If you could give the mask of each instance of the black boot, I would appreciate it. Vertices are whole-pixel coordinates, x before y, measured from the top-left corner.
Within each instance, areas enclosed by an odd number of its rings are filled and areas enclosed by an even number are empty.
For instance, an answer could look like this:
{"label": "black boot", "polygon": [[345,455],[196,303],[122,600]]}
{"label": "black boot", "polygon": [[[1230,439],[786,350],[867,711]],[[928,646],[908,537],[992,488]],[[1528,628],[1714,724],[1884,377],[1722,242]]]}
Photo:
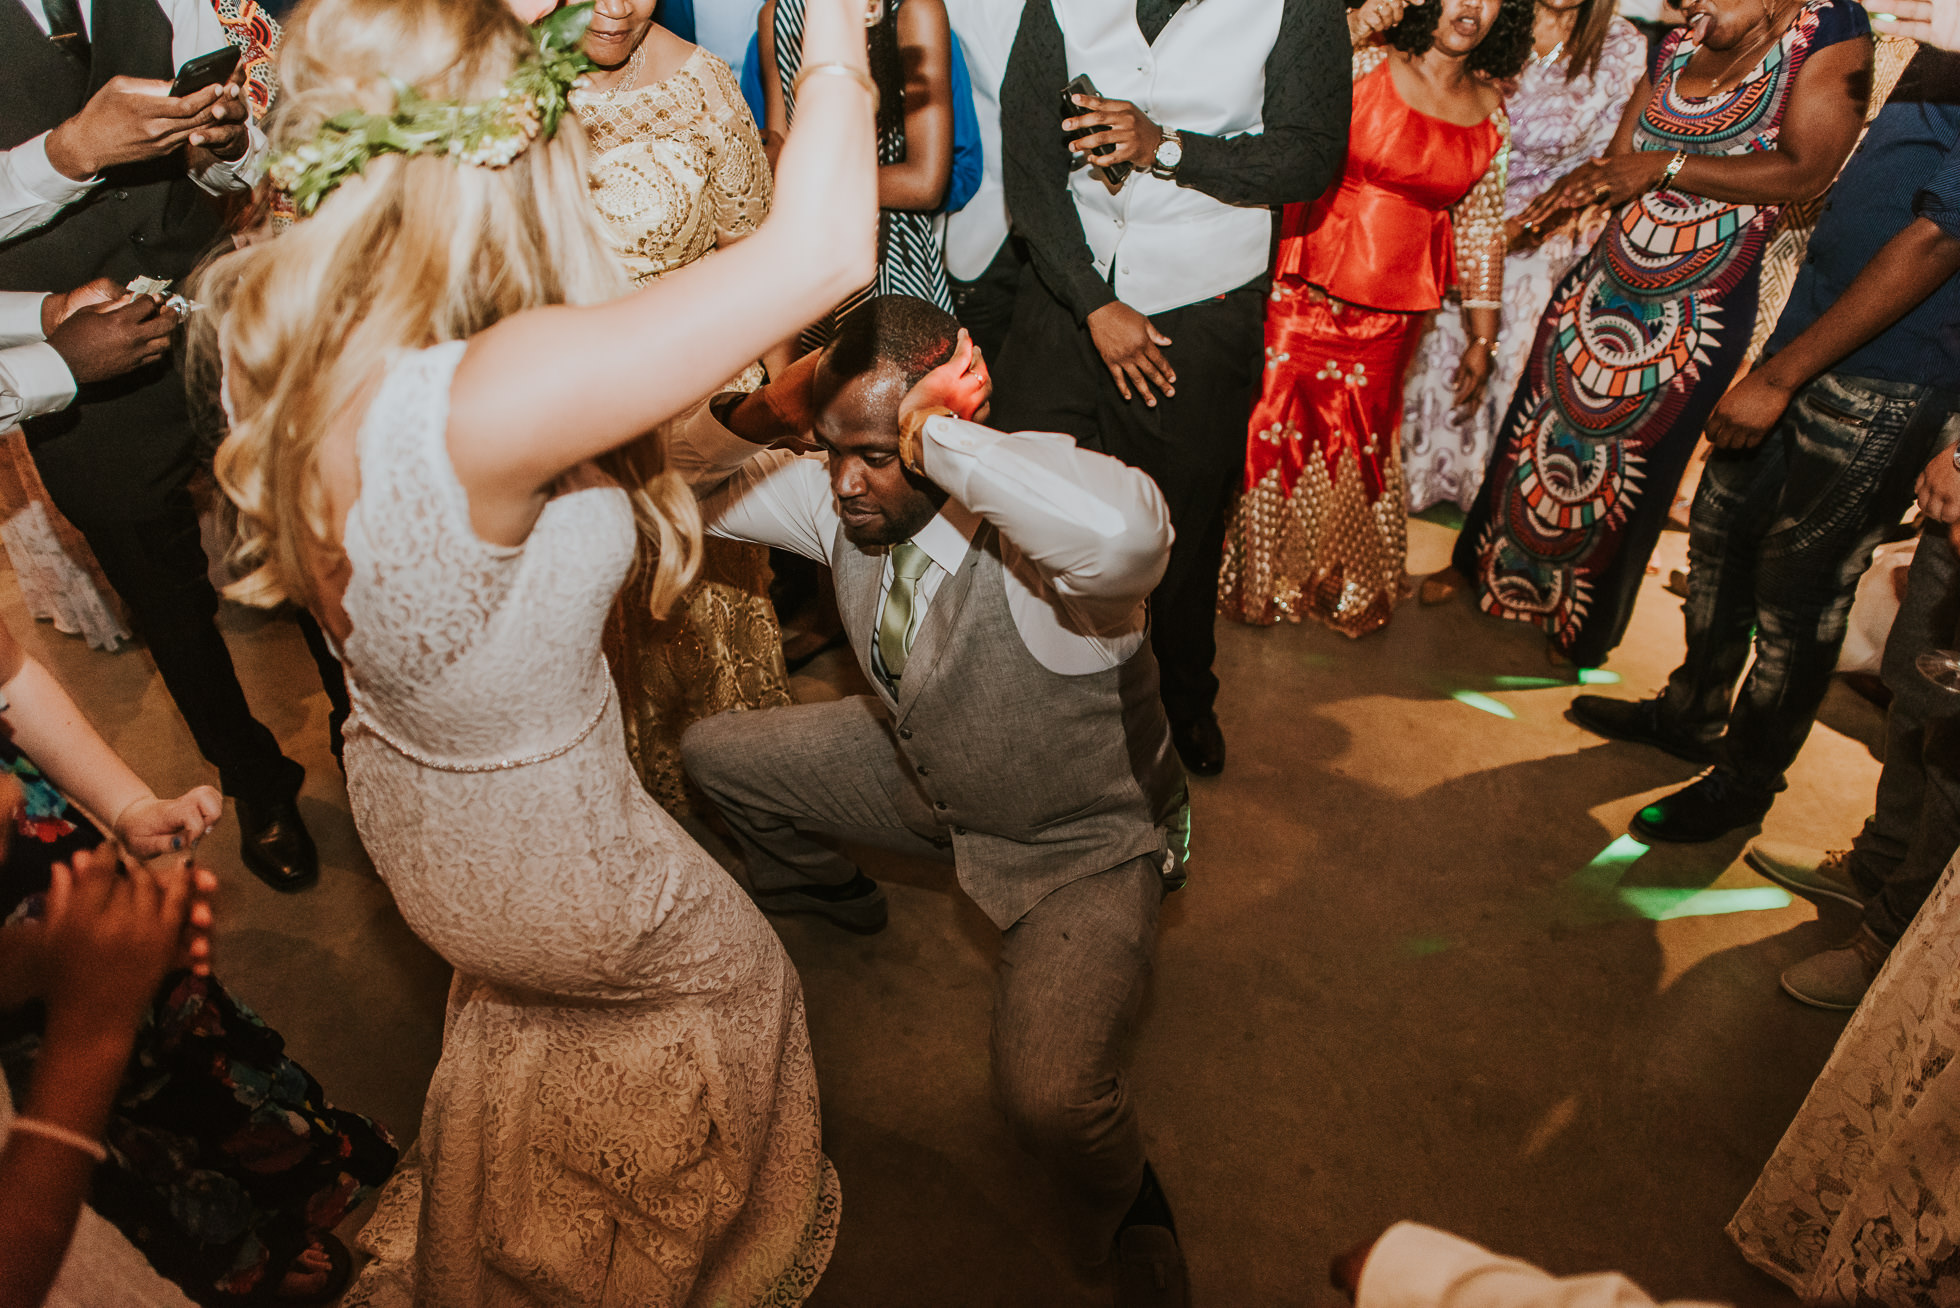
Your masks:
{"label": "black boot", "polygon": [[1630,822],[1630,833],[1643,840],[1676,843],[1696,843],[1714,840],[1735,830],[1759,823],[1771,806],[1778,790],[1750,784],[1726,767],[1711,768],[1692,784],[1643,808]]}
{"label": "black boot", "polygon": [[1225,742],[1215,713],[1208,711],[1195,718],[1183,721],[1173,720],[1171,727],[1173,745],[1187,771],[1196,776],[1213,776],[1221,773],[1225,762]]}
{"label": "black boot", "polygon": [[1139,1194],[1117,1230],[1116,1245],[1118,1280],[1115,1308],[1190,1308],[1187,1267],[1176,1236],[1174,1218],[1154,1171],[1146,1161]]}
{"label": "black boot", "polygon": [[1584,728],[1604,737],[1648,745],[1685,760],[1706,765],[1716,761],[1713,746],[1676,731],[1666,724],[1662,711],[1662,696],[1636,702],[1593,695],[1579,695],[1572,700],[1567,713],[1569,719]]}

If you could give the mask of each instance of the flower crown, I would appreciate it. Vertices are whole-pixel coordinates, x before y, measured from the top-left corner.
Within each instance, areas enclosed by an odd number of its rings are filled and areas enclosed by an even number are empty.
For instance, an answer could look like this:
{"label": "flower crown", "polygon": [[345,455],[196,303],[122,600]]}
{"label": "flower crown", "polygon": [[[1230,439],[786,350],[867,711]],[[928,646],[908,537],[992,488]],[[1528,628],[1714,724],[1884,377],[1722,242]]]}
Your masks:
{"label": "flower crown", "polygon": [[301,216],[312,214],[324,198],[349,177],[361,174],[369,161],[383,154],[442,154],[474,167],[503,168],[538,139],[550,139],[567,109],[569,92],[578,79],[596,66],[578,47],[591,19],[594,4],[589,1],[552,12],[531,28],[539,52],[518,66],[495,98],[472,103],[431,100],[407,85],[395,82],[395,108],[385,113],[342,112],[323,122],[312,140],[274,156],[267,177]]}

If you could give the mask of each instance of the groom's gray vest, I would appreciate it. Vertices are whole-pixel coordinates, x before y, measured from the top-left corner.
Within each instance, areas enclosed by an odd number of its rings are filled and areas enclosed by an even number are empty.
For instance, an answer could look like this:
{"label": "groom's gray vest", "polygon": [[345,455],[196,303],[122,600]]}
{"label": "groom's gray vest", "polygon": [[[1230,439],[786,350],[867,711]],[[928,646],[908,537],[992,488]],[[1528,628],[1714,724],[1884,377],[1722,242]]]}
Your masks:
{"label": "groom's gray vest", "polygon": [[1158,670],[1147,640],[1122,665],[1091,674],[1065,675],[1048,670],[1029,652],[1012,618],[997,531],[983,524],[957,573],[946,577],[931,600],[894,700],[871,668],[870,650],[878,612],[885,553],[853,546],[839,530],[831,552],[839,608],[863,670],[892,714],[896,743],[953,844],[959,882],[976,904],[1003,930],[1059,886],[1148,854],[1181,856],[1185,777],[1172,749],[1158,688]]}

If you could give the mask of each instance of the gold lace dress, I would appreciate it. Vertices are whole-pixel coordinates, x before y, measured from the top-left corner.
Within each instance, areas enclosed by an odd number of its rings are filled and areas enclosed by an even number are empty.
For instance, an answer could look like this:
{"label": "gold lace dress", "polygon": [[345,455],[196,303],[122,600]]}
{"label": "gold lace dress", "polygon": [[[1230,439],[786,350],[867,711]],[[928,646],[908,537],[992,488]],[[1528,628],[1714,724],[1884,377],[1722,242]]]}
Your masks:
{"label": "gold lace dress", "polygon": [[[594,201],[635,284],[642,285],[754,232],[770,208],[773,184],[759,136],[728,64],[698,48],[672,76],[615,93],[575,91],[571,101],[589,137]],[[692,808],[679,757],[679,736],[693,722],[729,709],[788,705],[780,628],[767,594],[771,578],[766,548],[710,539],[701,576],[664,620],[655,620],[648,607],[649,566],[639,567],[614,604],[603,641],[621,697],[628,750],[646,789],[671,812],[686,813]],[[757,363],[729,385],[753,390],[764,377]]]}

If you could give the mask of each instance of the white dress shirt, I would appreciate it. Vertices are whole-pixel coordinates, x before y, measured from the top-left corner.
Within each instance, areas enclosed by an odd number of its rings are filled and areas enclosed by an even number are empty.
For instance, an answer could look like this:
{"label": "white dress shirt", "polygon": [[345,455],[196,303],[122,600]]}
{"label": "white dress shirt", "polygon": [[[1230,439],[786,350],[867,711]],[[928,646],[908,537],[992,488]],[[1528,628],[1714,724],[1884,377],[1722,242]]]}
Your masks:
{"label": "white dress shirt", "polygon": [[[1519,1260],[1502,1257],[1457,1236],[1413,1222],[1401,1222],[1390,1228],[1376,1243],[1361,1271],[1355,1308],[1657,1308],[1656,1301],[1623,1275],[1606,1273],[1560,1278]],[[1672,1301],[1658,1308],[1719,1308],[1699,1301]]]}
{"label": "white dress shirt", "polygon": [[950,22],[966,60],[982,146],[983,181],[966,207],[947,217],[946,260],[948,271],[959,280],[972,281],[985,272],[1010,230],[1003,178],[1000,90],[1022,13],[1023,0],[945,0]]}
{"label": "white dress shirt", "polygon": [[42,306],[47,294],[40,292],[0,292],[0,431],[4,431],[26,419],[62,409],[73,399],[76,389],[74,379],[62,358],[45,340],[42,330]]}
{"label": "white dress shirt", "polygon": [[[1154,480],[1113,458],[1081,449],[1066,435],[1002,432],[940,415],[924,425],[921,455],[926,476],[950,494],[940,513],[912,539],[932,560],[915,589],[912,632],[916,633],[941,583],[959,567],[981,522],[991,522],[1000,532],[1009,610],[1028,651],[1046,668],[1063,675],[1091,674],[1122,663],[1135,652],[1146,634],[1146,599],[1163,574],[1173,536],[1166,505]],[[703,405],[668,429],[668,463],[703,494],[702,517],[711,535],[775,546],[826,564],[840,526],[824,456],[762,450],[725,429]],[[889,557],[882,574],[879,613],[893,576]]]}
{"label": "white dress shirt", "polygon": [[[48,162],[45,133],[9,151],[0,152],[0,242],[49,222],[63,208],[83,196],[99,182],[99,177],[77,181],[61,174]],[[212,0],[155,0],[172,27],[172,57],[178,68],[191,58],[219,49],[229,42]],[[191,176],[200,187],[213,194],[247,189],[261,177],[266,161],[266,140],[255,123],[248,121],[248,147],[238,161],[218,161]],[[43,31],[51,30],[41,0],[0,0],[20,4]],[[92,28],[92,0],[79,0],[84,25]]]}

